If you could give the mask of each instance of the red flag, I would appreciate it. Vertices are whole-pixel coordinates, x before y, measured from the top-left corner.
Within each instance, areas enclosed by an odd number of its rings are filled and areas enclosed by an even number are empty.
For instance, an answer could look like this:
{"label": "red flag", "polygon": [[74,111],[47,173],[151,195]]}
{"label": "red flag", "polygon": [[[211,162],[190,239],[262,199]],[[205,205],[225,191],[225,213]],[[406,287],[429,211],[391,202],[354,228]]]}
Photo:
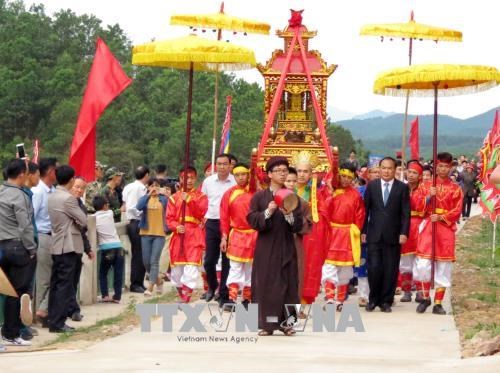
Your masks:
{"label": "red flag", "polygon": [[119,62],[110,51],[102,39],[98,38],[94,60],[91,68],[78,119],[71,147],[69,163],[76,170],[76,175],[84,177],[88,181],[93,181],[95,177],[96,135],[96,124],[101,115],[110,102],[120,94],[132,81],[124,72]]}
{"label": "red flag", "polygon": [[411,122],[411,126],[409,140],[408,142],[410,147],[411,153],[411,158],[414,159],[418,160],[419,158],[419,127],[418,116]]}
{"label": "red flag", "polygon": [[38,164],[39,156],[39,140],[37,139],[35,139],[33,149],[33,157],[32,162],[35,162],[33,163]]}

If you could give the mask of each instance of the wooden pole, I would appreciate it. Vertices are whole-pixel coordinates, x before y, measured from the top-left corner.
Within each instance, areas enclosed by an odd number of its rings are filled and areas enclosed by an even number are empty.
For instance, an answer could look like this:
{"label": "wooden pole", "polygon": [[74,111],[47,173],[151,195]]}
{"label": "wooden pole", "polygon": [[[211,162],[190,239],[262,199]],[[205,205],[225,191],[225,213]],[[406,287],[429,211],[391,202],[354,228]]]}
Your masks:
{"label": "wooden pole", "polygon": [[[216,142],[217,131],[218,103],[218,95],[219,73],[219,67],[217,64],[217,68],[215,74],[215,81],[214,104],[214,110],[213,133],[212,145],[211,164],[211,172],[214,173],[215,171],[215,164]],[[217,40],[220,41],[222,37],[222,29],[217,29]],[[222,2],[220,8],[220,14],[224,13],[224,2]]]}
{"label": "wooden pole", "polygon": [[[438,87],[439,83],[435,81],[434,86],[434,113],[433,136],[433,184],[434,189],[436,186],[437,154],[437,144],[438,112]],[[435,266],[435,256],[436,234],[436,222],[432,222],[432,232],[431,273],[431,288],[434,288]],[[432,214],[435,214],[436,208],[436,201],[437,199],[435,195],[432,199]]]}
{"label": "wooden pole", "polygon": [[[188,91],[188,105],[187,109],[186,130],[185,144],[184,163],[183,190],[185,192],[187,192],[187,169],[189,166],[190,144],[191,123],[192,107],[193,80],[193,72],[194,74],[193,61],[190,64],[189,76]],[[186,206],[186,202],[187,201],[183,200],[181,210],[181,225],[185,226]],[[181,233],[180,238],[180,242],[181,250],[185,249],[184,248],[184,239],[185,235]]]}
{"label": "wooden pole", "polygon": [[218,101],[218,86],[219,76],[218,65],[215,74],[215,79],[214,106],[214,110],[213,133],[212,145],[211,164],[211,171],[213,174],[215,170],[216,140],[217,133]]}
{"label": "wooden pole", "polygon": [[[401,160],[401,166],[402,173],[401,178],[404,179],[404,173],[406,157],[407,137],[406,139],[407,131],[408,112],[409,104],[409,92],[408,90],[406,96],[405,109],[402,134]],[[412,64],[412,50],[413,40],[410,36],[409,43],[409,66],[413,65]]]}

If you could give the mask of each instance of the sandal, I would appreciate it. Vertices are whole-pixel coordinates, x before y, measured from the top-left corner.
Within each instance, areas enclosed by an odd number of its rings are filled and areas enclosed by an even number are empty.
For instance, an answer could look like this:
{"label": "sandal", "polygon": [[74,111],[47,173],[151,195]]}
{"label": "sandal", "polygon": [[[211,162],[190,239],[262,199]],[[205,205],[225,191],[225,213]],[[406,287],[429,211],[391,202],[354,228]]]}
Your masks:
{"label": "sandal", "polygon": [[285,336],[293,336],[297,333],[296,332],[293,328],[285,328],[281,329],[281,330]]}
{"label": "sandal", "polygon": [[273,335],[273,331],[271,330],[263,330],[265,329],[258,331],[258,336],[271,336]]}

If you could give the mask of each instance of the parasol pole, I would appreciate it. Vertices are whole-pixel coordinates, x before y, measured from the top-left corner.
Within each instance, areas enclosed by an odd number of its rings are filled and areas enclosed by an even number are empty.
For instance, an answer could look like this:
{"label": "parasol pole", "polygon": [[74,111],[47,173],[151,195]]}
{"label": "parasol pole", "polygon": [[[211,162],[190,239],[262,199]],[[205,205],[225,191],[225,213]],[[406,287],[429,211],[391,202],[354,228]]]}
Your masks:
{"label": "parasol pole", "polygon": [[[405,109],[403,125],[402,137],[401,158],[402,162],[401,166],[402,174],[402,179],[404,179],[404,175],[406,155],[406,149],[407,145],[406,141],[407,127],[407,123],[409,103],[409,99],[410,95],[408,90],[406,96]],[[409,66],[413,65],[412,64],[413,39],[411,36],[409,39],[409,51],[408,55],[409,59]],[[414,19],[414,13],[412,10],[410,20],[413,21]]]}
{"label": "parasol pole", "polygon": [[[192,61],[190,64],[189,76],[188,91],[188,105],[187,109],[186,130],[185,146],[184,163],[184,170],[183,191],[187,194],[187,169],[189,166],[190,142],[191,124],[192,105],[193,83],[193,75],[194,65]],[[181,225],[185,226],[186,206],[186,200],[183,199],[181,210]],[[180,245],[182,251],[184,248],[184,239],[185,235],[181,233],[180,238]]]}
{"label": "parasol pole", "polygon": [[[439,82],[434,82],[434,113],[433,136],[433,166],[434,170],[433,175],[433,187],[436,188],[436,184],[437,156],[437,139],[438,117],[438,88]],[[435,266],[435,256],[436,234],[436,222],[432,222],[432,237],[431,260],[431,288],[434,288]],[[436,214],[436,204],[437,196],[432,196],[432,214]]]}
{"label": "parasol pole", "polygon": [[[215,73],[215,82],[214,105],[214,111],[213,134],[212,146],[211,167],[211,171],[213,175],[215,168],[215,159],[216,145],[217,127],[218,105],[218,95],[219,73],[219,65],[217,65]],[[222,37],[222,29],[217,29],[217,40],[220,41]],[[222,2],[220,8],[220,13],[224,13],[224,2]]]}

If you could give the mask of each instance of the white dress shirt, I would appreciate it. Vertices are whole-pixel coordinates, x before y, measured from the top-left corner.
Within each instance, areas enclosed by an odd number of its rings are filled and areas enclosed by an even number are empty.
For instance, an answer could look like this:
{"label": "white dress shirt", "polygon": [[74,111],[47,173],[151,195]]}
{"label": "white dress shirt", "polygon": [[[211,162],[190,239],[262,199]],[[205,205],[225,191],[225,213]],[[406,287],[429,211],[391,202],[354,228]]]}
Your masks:
{"label": "white dress shirt", "polygon": [[203,183],[201,191],[207,196],[209,202],[208,209],[205,215],[205,218],[210,219],[220,219],[220,204],[223,194],[229,189],[236,184],[234,176],[230,173],[226,180],[221,181],[216,173],[206,178]]}
{"label": "white dress shirt", "polygon": [[122,196],[123,201],[126,207],[126,216],[127,220],[140,220],[142,212],[136,209],[136,207],[139,199],[147,193],[147,189],[145,185],[138,180],[136,180],[131,183],[126,185],[123,191]]}
{"label": "white dress shirt", "polygon": [[55,191],[56,188],[47,186],[41,179],[36,187],[31,188],[31,192],[33,193],[32,199],[34,212],[35,221],[37,228],[38,232],[44,234],[51,234],[52,227],[48,212],[48,198],[49,194]]}
{"label": "white dress shirt", "polygon": [[393,179],[389,181],[385,181],[382,179],[380,179],[381,183],[382,196],[384,195],[385,185],[387,182],[389,185],[388,184],[389,196],[394,182],[394,177]]}

